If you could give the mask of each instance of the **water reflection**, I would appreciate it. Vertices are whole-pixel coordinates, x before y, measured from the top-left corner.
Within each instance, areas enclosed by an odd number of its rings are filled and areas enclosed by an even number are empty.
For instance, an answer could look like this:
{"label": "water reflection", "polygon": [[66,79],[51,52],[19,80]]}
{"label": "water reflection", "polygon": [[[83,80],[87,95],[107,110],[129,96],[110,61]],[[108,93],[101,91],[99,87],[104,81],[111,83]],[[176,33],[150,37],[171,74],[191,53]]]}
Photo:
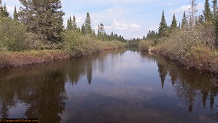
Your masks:
{"label": "water reflection", "polygon": [[[203,72],[201,72],[193,70],[188,70],[180,66],[176,63],[171,61],[168,59],[152,54],[148,54],[142,53],[141,55],[144,57],[151,59],[155,59],[157,63],[159,75],[161,80],[162,88],[164,88],[164,82],[167,75],[169,75],[171,81],[176,93],[178,97],[183,98],[186,100],[190,114],[193,110],[193,105],[197,105],[201,104],[202,107],[205,108],[207,103],[205,102],[209,101],[209,103],[211,110],[212,114],[210,114],[214,119],[214,117],[218,118],[218,112],[217,105],[214,106],[215,102],[214,102],[216,97],[218,93],[218,87],[214,85],[212,80],[216,81],[217,75],[215,74],[211,74]],[[215,108],[214,110],[212,109]]]}
{"label": "water reflection", "polygon": [[[109,51],[66,61],[61,61],[54,63],[35,66],[12,69],[0,70],[0,117],[5,118],[14,118],[18,117],[31,118],[39,118],[40,122],[45,123],[73,122],[80,123],[87,122],[91,123],[98,122],[126,122],[178,122],[213,122],[218,120],[218,108],[217,101],[218,87],[213,84],[212,80],[216,79],[216,75],[195,71],[187,70],[175,63],[164,58],[152,54],[140,53],[135,49],[131,49],[127,51],[124,48],[123,50]],[[191,112],[186,114],[186,111]]]}

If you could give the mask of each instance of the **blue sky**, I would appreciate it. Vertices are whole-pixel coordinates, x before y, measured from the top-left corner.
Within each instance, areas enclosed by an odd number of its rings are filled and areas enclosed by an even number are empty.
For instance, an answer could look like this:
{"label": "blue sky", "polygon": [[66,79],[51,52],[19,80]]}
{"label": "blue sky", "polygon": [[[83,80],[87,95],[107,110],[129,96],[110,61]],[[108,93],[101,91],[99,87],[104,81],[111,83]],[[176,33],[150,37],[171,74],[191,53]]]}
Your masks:
{"label": "blue sky", "polygon": [[[125,39],[137,38],[137,37],[141,38],[150,30],[157,30],[161,19],[162,10],[164,10],[167,23],[170,25],[172,20],[172,17],[175,12],[177,21],[180,22],[184,11],[188,11],[189,5],[189,0],[61,0],[62,4],[62,8],[65,13],[64,20],[65,20],[64,24],[66,24],[66,20],[71,16],[75,15],[77,20],[78,26],[80,26],[85,22],[86,12],[89,12],[91,17],[92,23],[92,28],[97,32],[97,25],[101,23],[105,24],[105,30],[108,34],[113,31],[115,33],[123,35]],[[19,9],[20,3],[19,5],[19,0],[1,0],[7,4],[8,11],[12,14],[15,4]],[[204,7],[204,0],[196,0],[198,7],[198,11],[200,15]],[[210,0],[210,4],[212,5],[211,0]]]}

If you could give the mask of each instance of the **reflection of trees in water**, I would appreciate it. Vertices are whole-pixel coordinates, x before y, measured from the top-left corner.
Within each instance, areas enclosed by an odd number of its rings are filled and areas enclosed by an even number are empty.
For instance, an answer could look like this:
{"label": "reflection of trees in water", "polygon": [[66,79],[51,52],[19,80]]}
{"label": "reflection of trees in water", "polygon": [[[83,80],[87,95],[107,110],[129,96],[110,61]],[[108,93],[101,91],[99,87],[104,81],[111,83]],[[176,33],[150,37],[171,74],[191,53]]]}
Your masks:
{"label": "reflection of trees in water", "polygon": [[50,69],[47,71],[42,71],[42,73],[38,74],[30,74],[27,76],[22,77],[20,76],[14,77],[9,79],[1,80],[0,85],[0,98],[2,98],[2,102],[1,111],[2,116],[0,117],[7,118],[8,116],[8,107],[14,107],[16,104],[21,102],[29,105],[23,117],[32,118],[38,118],[42,122],[50,122],[57,123],[61,121],[59,114],[63,112],[64,108],[64,103],[63,99],[65,98],[65,91],[64,87],[65,81],[65,75],[59,71]]}
{"label": "reflection of trees in water", "polygon": [[[86,75],[88,83],[91,84],[93,71],[99,70],[100,73],[104,73],[105,69],[106,61],[107,57],[110,57],[112,60],[112,65],[116,65],[114,63],[115,57],[117,57],[119,55],[123,54],[126,50],[122,49],[124,50],[117,50],[111,53],[110,50],[108,53],[107,51],[95,54],[89,56],[85,56],[75,59],[71,60],[66,66],[67,66],[67,71],[69,80],[74,84],[78,84],[77,83],[81,77]],[[110,55],[107,54],[110,53]]]}
{"label": "reflection of trees in water", "polygon": [[27,117],[38,117],[42,122],[47,121],[45,122],[59,123],[61,120],[61,116],[60,118],[59,114],[63,113],[64,109],[64,103],[63,99],[65,99],[65,95],[64,97],[65,91],[64,87],[65,83],[65,78],[62,73],[61,73],[58,71],[53,71],[55,72],[48,73],[41,77],[41,83],[34,91],[29,97],[26,102],[27,103],[31,105],[25,113]]}
{"label": "reflection of trees in water", "polygon": [[110,53],[114,57],[120,54],[124,53],[125,50],[118,50],[112,53],[110,52],[104,52],[92,55],[93,56],[84,56],[80,58],[75,59],[64,62],[64,63],[60,62],[53,64],[29,67],[25,67],[16,69],[4,70],[0,70],[0,117],[5,118],[11,117],[9,113],[10,107],[16,107],[16,104],[21,103],[26,104],[29,106],[23,115],[23,117],[32,118],[38,118],[42,122],[53,123],[57,123],[61,121],[60,113],[63,113],[65,107],[64,100],[66,97],[65,87],[65,83],[68,79],[74,84],[76,84],[82,76],[86,76],[89,84],[91,84],[93,71],[100,68],[104,69],[105,62],[107,54]]}
{"label": "reflection of trees in water", "polygon": [[[218,93],[218,87],[214,85],[211,81],[211,79],[212,79],[210,74],[192,70],[187,70],[180,66],[176,63],[169,60],[165,58],[157,56],[157,55],[141,53],[143,57],[144,57],[148,58],[152,60],[155,59],[157,63],[159,75],[160,75],[161,83],[164,84],[165,77],[166,77],[168,73],[171,78],[172,85],[173,85],[177,94],[177,96],[186,99],[187,101],[188,111],[192,112],[194,104],[195,105],[202,105],[203,108],[205,108],[207,103],[205,102],[209,101],[210,107],[211,109],[215,108],[218,108],[213,105],[215,104],[214,100]],[[217,109],[216,110],[212,110],[214,115],[212,116],[216,116],[217,119],[218,117],[218,113]]]}

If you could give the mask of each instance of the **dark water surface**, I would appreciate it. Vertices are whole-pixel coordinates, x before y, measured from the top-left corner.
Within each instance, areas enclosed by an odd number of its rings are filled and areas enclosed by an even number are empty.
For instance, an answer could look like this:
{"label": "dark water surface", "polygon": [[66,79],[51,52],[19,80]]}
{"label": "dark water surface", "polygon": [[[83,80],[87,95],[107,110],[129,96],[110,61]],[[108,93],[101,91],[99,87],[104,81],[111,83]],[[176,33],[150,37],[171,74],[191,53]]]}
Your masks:
{"label": "dark water surface", "polygon": [[0,118],[39,118],[40,123],[218,123],[218,87],[215,83],[214,75],[197,71],[187,70],[177,64],[162,57],[150,54],[142,53],[132,50],[119,50],[115,51],[110,51],[65,61],[61,61],[54,63],[18,68],[14,69],[0,70]]}

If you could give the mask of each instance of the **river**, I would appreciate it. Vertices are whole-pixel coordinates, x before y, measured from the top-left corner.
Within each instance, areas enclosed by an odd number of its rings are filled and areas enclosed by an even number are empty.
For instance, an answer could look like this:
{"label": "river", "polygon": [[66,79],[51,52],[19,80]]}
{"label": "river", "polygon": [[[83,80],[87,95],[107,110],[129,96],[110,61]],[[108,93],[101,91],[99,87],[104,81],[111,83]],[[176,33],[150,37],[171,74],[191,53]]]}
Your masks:
{"label": "river", "polygon": [[0,70],[0,118],[39,118],[40,123],[218,123],[218,87],[215,81],[216,76],[212,74],[192,70],[188,70],[174,62],[157,55],[139,52],[136,50],[124,50],[108,51],[63,61],[57,61],[53,63],[37,65],[32,66]]}

